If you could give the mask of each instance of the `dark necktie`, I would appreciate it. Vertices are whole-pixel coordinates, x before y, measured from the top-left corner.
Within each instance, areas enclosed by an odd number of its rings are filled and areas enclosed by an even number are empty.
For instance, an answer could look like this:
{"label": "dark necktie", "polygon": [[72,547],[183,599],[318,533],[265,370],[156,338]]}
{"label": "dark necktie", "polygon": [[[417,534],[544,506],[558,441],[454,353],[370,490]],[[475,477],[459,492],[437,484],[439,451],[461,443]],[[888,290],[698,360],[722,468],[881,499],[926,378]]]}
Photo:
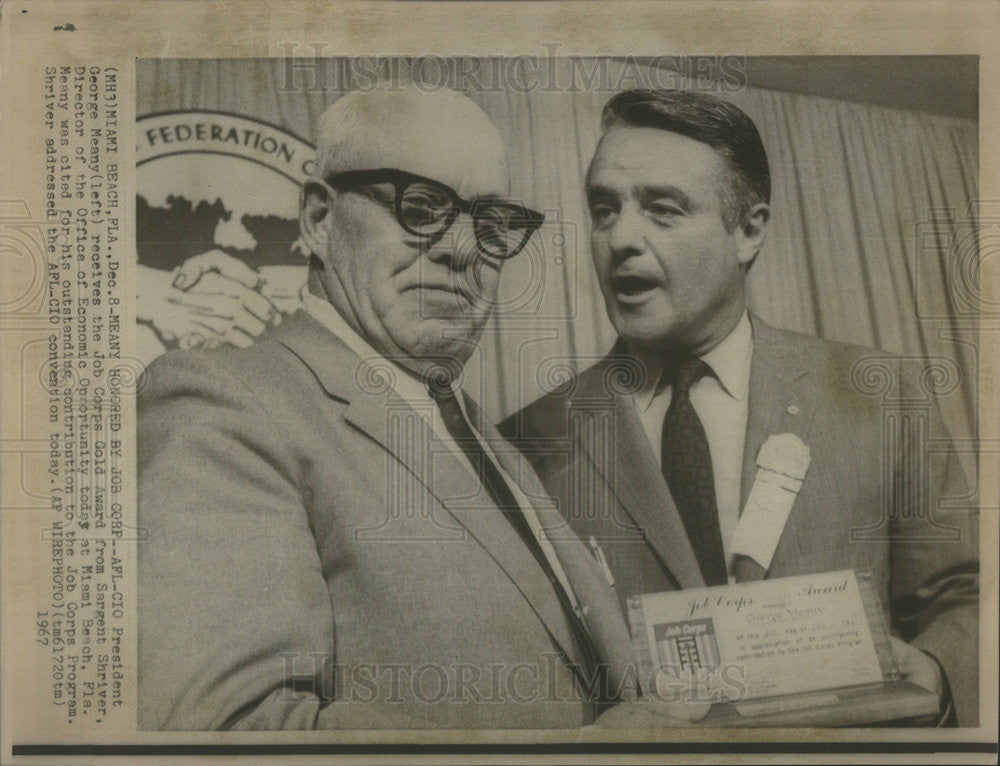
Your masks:
{"label": "dark necktie", "polygon": [[695,382],[710,372],[709,366],[698,358],[680,363],[665,373],[672,386],[671,401],[664,420],[661,447],[661,464],[662,472],[675,502],[707,585],[722,585],[728,582],[726,565],[718,514],[710,450],[703,425],[690,400],[690,389]]}
{"label": "dark necktie", "polygon": [[597,709],[610,700],[606,687],[605,670],[599,663],[596,649],[590,635],[558,579],[508,484],[467,421],[450,385],[433,380],[427,387],[438,407],[443,421],[449,433],[468,458],[493,501],[519,534],[545,573],[556,594],[583,659],[582,668],[566,657],[567,664],[585,689],[594,689],[592,701]]}

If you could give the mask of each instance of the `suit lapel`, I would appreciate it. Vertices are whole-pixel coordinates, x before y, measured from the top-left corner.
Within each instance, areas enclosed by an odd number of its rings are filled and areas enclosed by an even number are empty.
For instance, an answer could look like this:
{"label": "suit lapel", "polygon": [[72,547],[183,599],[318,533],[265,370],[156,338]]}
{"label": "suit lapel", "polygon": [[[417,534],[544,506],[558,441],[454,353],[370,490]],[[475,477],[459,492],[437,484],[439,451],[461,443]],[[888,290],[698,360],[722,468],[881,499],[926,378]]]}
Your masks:
{"label": "suit lapel", "polygon": [[619,504],[643,533],[647,541],[682,589],[704,587],[704,580],[675,503],[651,451],[631,396],[617,388],[613,371],[616,365],[635,365],[635,360],[624,354],[621,346],[617,345],[606,359],[581,375],[579,385],[571,399],[570,408],[579,410],[580,414],[602,412],[611,406],[614,451],[609,461],[598,439],[588,438],[589,429],[580,429],[571,447],[573,460],[586,460],[612,490]]}
{"label": "suit lapel", "polygon": [[[631,691],[623,686],[630,665],[634,660],[630,634],[621,612],[617,597],[606,581],[595,560],[571,529],[566,519],[554,506],[527,460],[488,423],[476,426],[489,442],[502,466],[529,498],[537,497],[547,499],[533,504],[541,525],[565,572],[583,613],[582,617],[595,644],[601,659],[609,668],[609,681],[613,690],[619,690],[627,697]],[[476,409],[473,403],[470,407],[470,416]]]}
{"label": "suit lapel", "polygon": [[[470,484],[476,481],[474,472],[443,445],[430,450],[426,449],[427,442],[416,442],[411,438],[396,438],[398,430],[390,422],[390,413],[410,420],[416,431],[424,429],[429,439],[430,429],[417,412],[399,399],[389,399],[391,390],[374,367],[365,367],[358,356],[310,315],[300,311],[273,336],[293,352],[310,368],[329,395],[348,403],[344,419],[376,442],[399,462],[445,509],[458,524],[451,529],[442,525],[441,538],[453,539],[464,530],[486,550],[521,592],[554,640],[568,656],[574,657],[573,645],[559,602],[545,574],[517,532],[480,487],[478,493],[470,495]],[[470,415],[475,426],[480,427],[477,407]],[[403,374],[386,366],[384,375]]]}
{"label": "suit lapel", "polygon": [[[808,385],[810,372],[808,362],[788,340],[789,336],[767,325],[751,314],[754,346],[750,378],[747,429],[744,444],[740,500],[741,513],[756,477],[756,460],[761,447],[768,436],[784,433],[795,433],[807,444],[815,409],[812,395]],[[763,579],[767,573],[762,566],[749,557],[738,555],[734,563],[735,577],[740,582]],[[778,551],[789,542],[801,502],[797,499],[786,521],[785,530],[778,545]]]}
{"label": "suit lapel", "polygon": [[[494,505],[485,493],[481,492],[479,500],[473,503],[448,503],[442,500],[448,510],[489,553],[511,579],[528,601],[553,638],[568,656],[575,657],[575,650],[561,605],[546,574],[512,525]],[[478,405],[463,392],[463,398],[470,421],[494,453],[502,468],[527,497],[546,497],[541,485],[525,487],[521,483],[517,464],[506,450],[514,450],[490,424],[484,422]],[[448,452],[443,456],[447,463],[442,466],[442,474],[453,475],[455,471],[469,470]]]}

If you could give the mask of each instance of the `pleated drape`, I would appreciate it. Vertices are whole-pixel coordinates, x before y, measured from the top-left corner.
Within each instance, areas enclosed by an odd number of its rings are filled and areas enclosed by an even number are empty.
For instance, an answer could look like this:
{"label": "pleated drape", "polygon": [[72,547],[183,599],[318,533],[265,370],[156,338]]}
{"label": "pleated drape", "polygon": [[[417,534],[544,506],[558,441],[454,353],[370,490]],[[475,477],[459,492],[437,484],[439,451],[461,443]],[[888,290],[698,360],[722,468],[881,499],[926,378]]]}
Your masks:
{"label": "pleated drape", "polygon": [[[976,264],[976,232],[970,213],[978,188],[978,124],[973,121],[747,87],[721,95],[744,109],[758,125],[770,158],[773,181],[772,216],[767,242],[748,279],[751,309],[776,326],[904,354],[948,357],[966,372],[956,392],[943,403],[947,422],[958,436],[974,434],[976,391],[975,312],[956,304]],[[498,71],[496,60],[438,59],[434,66],[465,74],[455,82],[491,116],[508,140],[513,194],[547,215],[547,223],[525,252],[504,267],[502,303],[469,370],[471,389],[480,396],[488,414],[498,419],[534,398],[570,367],[583,368],[608,350],[614,341],[590,261],[582,178],[599,135],[599,114],[612,88],[540,88],[538,68],[514,61],[503,71],[518,87],[476,87]],[[188,109],[229,111],[265,120],[312,142],[316,117],[345,91],[371,82],[370,68],[362,77],[347,59],[294,61],[276,60],[152,60],[139,62],[138,115]],[[589,71],[596,63],[556,59],[546,65],[558,72]],[[605,61],[611,83],[636,84],[614,75],[621,62]],[[380,64],[404,75],[413,63],[399,60]]]}

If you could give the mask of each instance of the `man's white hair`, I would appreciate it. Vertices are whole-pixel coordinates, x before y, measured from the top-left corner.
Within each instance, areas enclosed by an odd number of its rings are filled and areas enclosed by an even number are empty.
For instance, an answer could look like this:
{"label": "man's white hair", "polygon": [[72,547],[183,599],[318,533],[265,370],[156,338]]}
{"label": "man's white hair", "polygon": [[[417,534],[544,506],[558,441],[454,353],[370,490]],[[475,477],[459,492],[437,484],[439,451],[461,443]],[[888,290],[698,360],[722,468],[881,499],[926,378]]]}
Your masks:
{"label": "man's white hair", "polygon": [[373,158],[387,152],[391,155],[409,138],[418,136],[421,131],[446,129],[463,131],[470,141],[481,141],[485,135],[503,151],[503,141],[495,125],[480,107],[463,94],[450,89],[423,89],[414,84],[385,83],[369,90],[348,92],[326,109],[317,122],[316,129],[317,142],[316,161],[317,174],[323,177],[336,172],[372,168]]}

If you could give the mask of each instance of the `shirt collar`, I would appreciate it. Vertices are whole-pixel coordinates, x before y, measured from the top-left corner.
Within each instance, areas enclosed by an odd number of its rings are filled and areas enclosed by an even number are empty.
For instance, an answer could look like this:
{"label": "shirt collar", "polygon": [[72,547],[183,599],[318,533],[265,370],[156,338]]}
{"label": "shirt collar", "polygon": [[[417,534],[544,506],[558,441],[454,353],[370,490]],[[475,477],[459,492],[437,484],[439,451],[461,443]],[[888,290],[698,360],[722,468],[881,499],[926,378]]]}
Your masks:
{"label": "shirt collar", "polygon": [[[725,393],[737,401],[744,401],[748,394],[750,370],[753,347],[752,329],[748,314],[744,312],[738,324],[724,340],[700,358],[710,367]],[[655,397],[662,392],[661,377],[667,360],[661,358],[652,360],[644,360],[648,374],[645,383],[633,397],[636,405],[640,412],[645,412],[651,405]]]}

